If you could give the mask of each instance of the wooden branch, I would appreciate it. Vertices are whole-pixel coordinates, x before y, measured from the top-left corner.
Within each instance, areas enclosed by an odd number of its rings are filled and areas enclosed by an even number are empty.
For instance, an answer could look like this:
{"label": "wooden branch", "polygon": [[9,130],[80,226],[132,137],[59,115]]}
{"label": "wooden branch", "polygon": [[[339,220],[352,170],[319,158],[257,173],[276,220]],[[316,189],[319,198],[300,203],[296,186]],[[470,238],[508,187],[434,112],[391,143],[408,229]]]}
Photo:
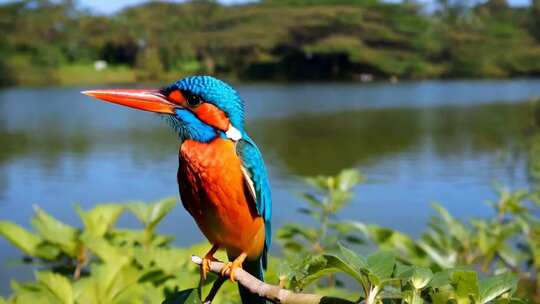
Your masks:
{"label": "wooden branch", "polygon": [[[256,294],[274,303],[287,304],[317,304],[322,303],[349,304],[353,304],[354,302],[338,298],[327,297],[314,294],[302,293],[298,293],[273,285],[263,282],[242,269],[236,269],[235,274],[235,279],[241,284],[254,294]],[[225,264],[221,262],[213,261],[210,264],[210,271],[219,275],[220,275],[221,270]],[[200,266],[203,260],[197,256],[192,256],[192,261]],[[230,276],[227,270],[226,276]]]}

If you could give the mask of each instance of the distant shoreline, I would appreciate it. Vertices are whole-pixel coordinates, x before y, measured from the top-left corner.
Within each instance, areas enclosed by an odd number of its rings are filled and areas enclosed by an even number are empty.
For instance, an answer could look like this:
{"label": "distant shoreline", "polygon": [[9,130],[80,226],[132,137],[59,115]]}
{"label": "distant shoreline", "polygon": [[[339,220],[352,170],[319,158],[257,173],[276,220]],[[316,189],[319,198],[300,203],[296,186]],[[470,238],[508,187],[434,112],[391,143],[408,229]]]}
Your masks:
{"label": "distant shoreline", "polygon": [[[103,86],[114,85],[124,85],[128,86],[144,84],[163,84],[175,81],[185,76],[197,74],[207,74],[205,73],[198,73],[184,74],[180,72],[171,71],[166,73],[163,78],[151,80],[147,79],[143,80],[138,80],[136,76],[136,70],[125,66],[113,66],[101,71],[96,71],[89,65],[77,65],[66,65],[52,72],[53,76],[37,82],[33,81],[26,82],[22,81],[15,84],[5,84],[0,86],[0,88],[27,87],[65,87],[88,86],[99,85]],[[225,75],[214,75],[231,82],[245,84],[262,84],[266,83],[279,84],[298,84],[321,83],[364,84],[397,84],[405,82],[430,81],[476,81],[517,80],[521,79],[526,80],[532,80],[540,78],[536,76],[527,77],[522,75],[506,77],[477,77],[473,78],[469,77],[409,78],[400,79],[396,78],[391,78],[373,77],[368,80],[353,79],[253,79],[232,77]]]}
{"label": "distant shoreline", "polygon": [[37,2],[32,5],[17,2],[0,4],[0,85],[77,84],[84,85],[157,81],[165,83],[190,74],[210,74],[226,79],[274,82],[287,81],[400,81],[414,79],[492,78],[531,77],[540,75],[540,7],[533,5],[525,7],[512,7],[504,0],[493,0],[464,6],[452,2],[438,5],[432,13],[426,15],[423,4],[408,1],[393,3],[368,0],[321,1],[292,0],[288,1],[267,1],[227,7],[211,1],[188,1],[180,3],[152,2],[132,6],[112,15],[98,16],[79,9],[73,2]]}

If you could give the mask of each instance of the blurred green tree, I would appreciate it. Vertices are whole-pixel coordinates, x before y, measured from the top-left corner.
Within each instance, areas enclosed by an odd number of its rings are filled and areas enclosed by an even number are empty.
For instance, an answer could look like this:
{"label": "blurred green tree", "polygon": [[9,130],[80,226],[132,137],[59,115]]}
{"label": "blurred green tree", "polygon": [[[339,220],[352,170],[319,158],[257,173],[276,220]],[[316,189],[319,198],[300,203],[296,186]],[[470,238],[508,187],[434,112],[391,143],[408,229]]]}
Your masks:
{"label": "blurred green tree", "polygon": [[137,79],[141,81],[154,81],[159,80],[162,75],[164,71],[163,65],[160,58],[158,49],[153,47],[149,47],[138,53],[135,66]]}

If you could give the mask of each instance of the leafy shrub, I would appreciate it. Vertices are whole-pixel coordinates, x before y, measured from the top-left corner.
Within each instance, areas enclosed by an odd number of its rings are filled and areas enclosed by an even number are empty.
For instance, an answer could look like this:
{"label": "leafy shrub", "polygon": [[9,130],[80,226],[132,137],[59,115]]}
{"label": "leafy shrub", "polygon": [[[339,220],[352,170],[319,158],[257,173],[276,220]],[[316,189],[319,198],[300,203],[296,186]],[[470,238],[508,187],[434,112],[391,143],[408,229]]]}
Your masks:
{"label": "leafy shrub", "polygon": [[276,236],[283,246],[285,254],[294,255],[301,253],[319,253],[329,250],[337,249],[337,240],[345,240],[351,243],[358,243],[362,241],[354,235],[350,234],[350,225],[337,220],[336,214],[351,201],[353,196],[351,190],[355,186],[362,181],[362,177],[356,170],[345,170],[334,176],[319,176],[306,178],[305,182],[312,187],[315,191],[306,191],[299,194],[307,204],[307,207],[298,208],[298,212],[309,216],[316,225],[315,227],[299,223],[292,223],[286,224],[279,229]]}
{"label": "leafy shrub", "polygon": [[[186,248],[171,246],[172,236],[156,234],[154,229],[176,204],[175,199],[165,199],[150,204],[135,202],[124,204],[108,204],[98,205],[89,211],[76,208],[83,224],[83,229],[75,228],[59,221],[38,207],[32,220],[34,233],[8,221],[0,221],[0,234],[21,250],[27,256],[26,260],[41,267],[35,274],[36,282],[21,283],[13,281],[12,285],[13,293],[8,300],[0,300],[9,303],[160,303],[167,296],[181,289],[196,287],[199,281],[199,269],[190,259],[192,254],[203,254],[209,248],[205,243]],[[137,230],[117,228],[115,224],[120,215],[127,211],[131,212],[143,225],[143,229]],[[215,303],[237,303],[236,286],[227,284],[221,291]],[[226,255],[219,253],[218,257],[224,261]],[[207,285],[211,283],[215,277],[208,280]]]}
{"label": "leafy shrub", "polygon": [[[527,270],[532,272],[537,262],[537,226],[525,226],[526,210],[522,203],[525,193],[503,194],[501,200],[493,205],[499,212],[496,221],[472,225],[462,224],[439,206],[440,218],[433,221],[427,233],[418,241],[401,233],[380,227],[336,219],[336,215],[352,198],[352,190],[362,179],[357,171],[346,170],[335,176],[321,176],[305,179],[316,191],[307,191],[301,194],[308,203],[308,207],[299,210],[315,220],[315,225],[286,225],[277,232],[278,238],[283,245],[283,259],[270,258],[269,272],[265,276],[267,282],[298,292],[309,292],[367,303],[516,303],[521,301],[512,297]],[[35,274],[35,281],[23,283],[12,281],[13,294],[7,299],[0,299],[0,303],[175,303],[201,303],[201,294],[205,294],[216,277],[212,275],[199,292],[199,268],[189,259],[192,254],[203,255],[208,247],[206,243],[182,249],[172,245],[173,236],[156,234],[156,227],[175,205],[175,199],[166,199],[148,204],[140,202],[98,205],[89,211],[76,208],[84,228],[77,228],[61,222],[38,207],[32,220],[33,232],[7,221],[0,221],[0,234],[21,250],[28,257],[24,259],[41,267]],[[510,243],[508,235],[520,237],[523,259],[514,268],[502,262],[496,262]],[[239,299],[235,284],[225,283],[213,303],[238,303]],[[124,229],[116,227],[116,221],[126,211],[134,215],[142,224],[142,229]],[[357,253],[365,244],[365,237],[382,249],[366,256]],[[508,214],[520,215],[519,228],[506,228]],[[478,274],[476,266],[490,260],[483,272],[495,272],[490,276]],[[518,234],[526,227],[533,229],[527,234]],[[222,252],[217,257],[222,260],[227,259]]]}
{"label": "leafy shrub", "polygon": [[[397,259],[395,276],[399,276],[401,264],[411,267],[423,267],[421,271],[445,273],[451,277],[457,271],[480,270],[481,276],[507,273],[499,279],[490,279],[510,282],[508,273],[514,273],[520,281],[518,293],[524,297],[535,301],[539,300],[540,285],[538,277],[540,270],[540,217],[540,205],[537,193],[524,190],[512,192],[500,187],[498,201],[488,203],[493,209],[493,217],[475,219],[465,222],[455,218],[439,204],[434,204],[437,215],[431,218],[425,231],[418,240],[393,229],[351,220],[337,220],[338,213],[351,196],[350,190],[361,180],[347,169],[334,177],[322,176],[307,180],[318,192],[318,197],[311,192],[301,193],[309,208],[300,208],[301,213],[310,215],[317,223],[316,227],[294,224],[285,225],[277,232],[277,236],[284,246],[285,252],[293,256],[298,253],[336,252],[338,241],[347,242],[365,252],[371,250],[375,246],[384,251],[392,252]],[[295,273],[307,270],[304,264],[310,262],[301,261],[291,265],[290,286],[294,288],[302,287]],[[346,195],[336,195],[334,187],[339,188],[340,181],[347,181]],[[327,285],[333,286],[334,278],[327,275]],[[458,298],[457,288],[451,297]],[[370,289],[363,285],[364,295]],[[476,303],[481,301],[481,296],[474,298]],[[343,251],[342,245],[337,252]],[[453,292],[447,292],[445,298]],[[327,218],[332,218],[329,225]],[[429,302],[436,302],[433,297]],[[351,261],[344,263],[350,265]]]}
{"label": "leafy shrub", "polygon": [[317,256],[311,256],[304,260],[300,267],[291,272],[291,286],[296,289],[302,289],[308,284],[330,273],[341,272],[353,278],[361,287],[360,299],[364,300],[366,304],[379,303],[421,303],[425,301],[429,303],[448,303],[454,301],[458,303],[487,303],[495,300],[506,303],[519,300],[510,297],[516,288],[517,281],[516,276],[509,272],[502,273],[489,278],[479,279],[475,271],[463,267],[451,268],[433,273],[430,268],[420,266],[408,265],[398,261],[394,252],[390,251],[377,251],[366,258],[339,244],[339,254],[324,254]]}

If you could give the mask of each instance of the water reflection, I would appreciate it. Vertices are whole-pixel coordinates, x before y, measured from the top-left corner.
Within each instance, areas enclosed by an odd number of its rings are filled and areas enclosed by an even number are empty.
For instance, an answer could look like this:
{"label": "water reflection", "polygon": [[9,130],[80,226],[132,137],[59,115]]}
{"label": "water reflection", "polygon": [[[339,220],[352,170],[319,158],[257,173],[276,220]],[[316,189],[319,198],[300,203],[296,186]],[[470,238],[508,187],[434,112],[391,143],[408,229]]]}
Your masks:
{"label": "water reflection", "polygon": [[[517,144],[532,119],[527,102],[515,104],[503,103],[471,106],[419,108],[390,108],[321,113],[299,114],[283,117],[264,118],[248,121],[247,128],[265,152],[285,166],[288,174],[309,175],[320,173],[333,173],[342,168],[374,163],[398,153],[430,147],[441,157],[465,158],[481,153],[490,153]],[[41,129],[20,129],[10,130],[4,126],[0,127],[0,145],[5,148],[0,150],[0,164],[17,159],[33,159],[47,171],[60,167],[66,154],[81,160],[99,151],[109,151],[113,154],[121,145],[131,153],[121,157],[130,157],[142,164],[169,157],[172,149],[177,143],[173,133],[156,119],[157,123],[129,128],[113,128],[105,132],[88,128],[82,130],[66,128],[61,120],[51,120]]]}

